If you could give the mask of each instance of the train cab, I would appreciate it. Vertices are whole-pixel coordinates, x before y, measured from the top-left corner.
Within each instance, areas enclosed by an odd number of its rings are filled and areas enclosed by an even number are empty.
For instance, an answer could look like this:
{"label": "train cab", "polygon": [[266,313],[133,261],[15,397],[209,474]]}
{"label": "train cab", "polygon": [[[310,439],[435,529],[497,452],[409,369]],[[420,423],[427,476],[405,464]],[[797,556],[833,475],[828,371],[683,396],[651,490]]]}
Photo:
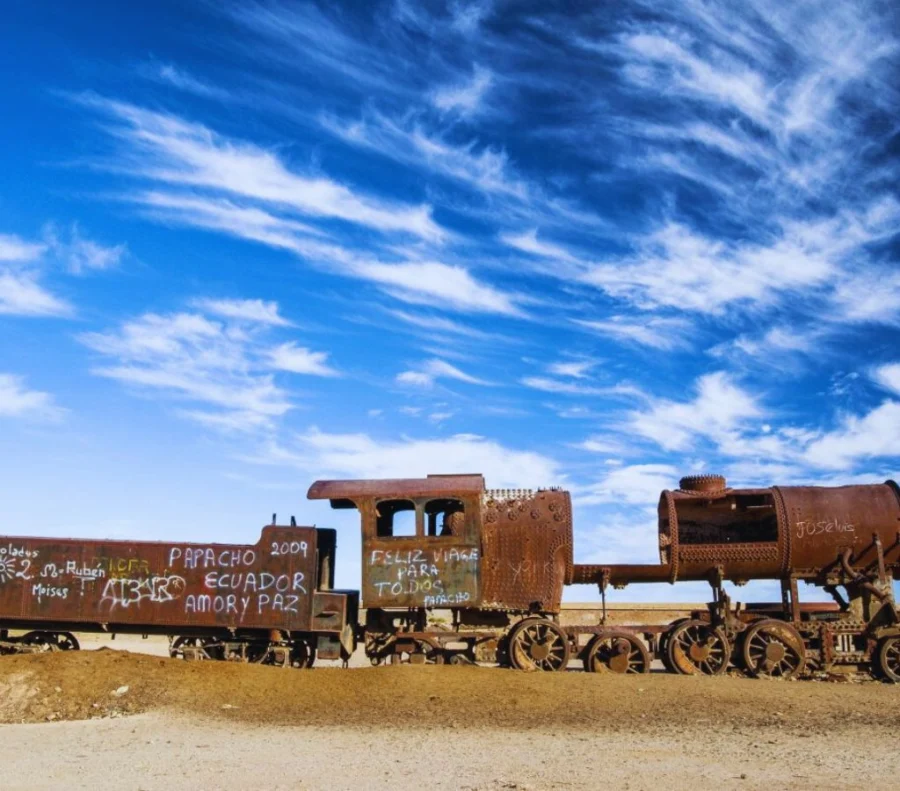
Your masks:
{"label": "train cab", "polygon": [[333,508],[355,508],[360,512],[362,535],[362,601],[366,608],[446,608],[557,612],[564,584],[570,580],[572,568],[572,532],[570,494],[562,490],[486,489],[482,474],[463,475],[433,475],[419,479],[316,481],[309,490],[309,499],[329,499]]}
{"label": "train cab", "polygon": [[481,585],[481,511],[484,480],[479,474],[458,476],[433,476],[423,479],[365,480],[359,481],[317,481],[309,490],[309,499],[329,499],[333,508],[355,508],[360,512],[362,535],[362,598],[364,607],[381,609],[474,606],[479,600]]}

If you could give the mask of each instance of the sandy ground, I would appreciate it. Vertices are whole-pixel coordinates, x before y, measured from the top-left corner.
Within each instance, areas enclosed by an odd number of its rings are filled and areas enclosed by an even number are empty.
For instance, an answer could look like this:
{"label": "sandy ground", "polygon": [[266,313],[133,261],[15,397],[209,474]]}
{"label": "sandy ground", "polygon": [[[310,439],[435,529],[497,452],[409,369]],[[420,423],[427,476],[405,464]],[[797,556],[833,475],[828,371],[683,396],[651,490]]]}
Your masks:
{"label": "sandy ground", "polygon": [[126,789],[422,789],[592,789],[604,786],[638,789],[773,788],[896,788],[900,779],[895,737],[900,723],[900,688],[876,683],[766,682],[737,678],[695,679],[658,674],[636,677],[575,673],[529,674],[485,668],[397,667],[344,671],[333,668],[299,671],[224,663],[188,663],[159,657],[165,641],[138,642],[156,655],[104,650],[0,659],[0,723],[0,765],[2,789],[69,789],[115,787]]}
{"label": "sandy ground", "polygon": [[35,725],[0,726],[0,764],[6,789],[89,789],[115,787],[123,789],[366,789],[594,789],[601,788],[682,790],[800,788],[804,789],[897,788],[896,739],[884,732],[873,736],[865,727],[809,738],[763,730],[738,731],[686,724],[683,730],[657,734],[577,730],[513,731],[503,729],[391,728],[327,728],[238,726],[153,713],[128,718]]}

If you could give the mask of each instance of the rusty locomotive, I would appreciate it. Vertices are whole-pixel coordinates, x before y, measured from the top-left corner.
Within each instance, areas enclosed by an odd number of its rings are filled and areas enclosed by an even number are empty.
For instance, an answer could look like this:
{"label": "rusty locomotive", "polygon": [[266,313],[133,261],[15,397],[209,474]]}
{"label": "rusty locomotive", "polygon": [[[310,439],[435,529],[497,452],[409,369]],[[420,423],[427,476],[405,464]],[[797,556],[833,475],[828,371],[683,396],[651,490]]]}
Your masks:
{"label": "rusty locomotive", "polygon": [[[645,674],[656,657],[673,673],[716,675],[733,666],[750,675],[789,678],[817,671],[863,670],[900,683],[900,617],[894,600],[893,579],[900,565],[900,490],[892,481],[878,485],[730,489],[719,475],[682,478],[679,490],[662,492],[659,505],[659,565],[574,564],[571,498],[565,490],[486,489],[482,475],[435,475],[420,479],[316,481],[307,496],[360,512],[362,539],[362,592],[333,590],[335,531],[310,527],[268,525],[255,546],[71,541],[29,538],[0,538],[0,652],[77,649],[75,630],[169,635],[172,655],[190,659],[229,659],[299,667],[310,667],[315,657],[347,660],[360,641],[370,662],[453,663],[491,662],[524,670],[562,670],[578,658],[586,670]],[[610,626],[604,608],[609,586],[702,579],[711,585],[712,601],[692,616],[664,626]],[[559,617],[564,586],[585,583],[598,584],[604,607],[595,625],[562,626]],[[723,588],[726,581],[740,584],[754,579],[780,582],[780,603],[734,605]],[[833,596],[834,604],[800,603],[798,581],[817,585]]]}

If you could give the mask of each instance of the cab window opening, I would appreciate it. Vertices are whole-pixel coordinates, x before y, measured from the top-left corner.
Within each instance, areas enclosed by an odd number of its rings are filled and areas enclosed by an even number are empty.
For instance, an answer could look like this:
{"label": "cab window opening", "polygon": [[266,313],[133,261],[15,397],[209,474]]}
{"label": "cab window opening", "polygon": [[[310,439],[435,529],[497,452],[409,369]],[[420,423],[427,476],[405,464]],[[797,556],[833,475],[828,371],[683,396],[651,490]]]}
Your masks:
{"label": "cab window opening", "polygon": [[465,510],[463,502],[454,498],[443,498],[429,501],[424,508],[426,535],[432,537],[451,537],[460,538],[464,536],[465,528]]}
{"label": "cab window opening", "polygon": [[398,537],[413,537],[417,536],[416,523],[416,508],[414,502],[407,500],[389,500],[376,503],[376,535],[383,538]]}

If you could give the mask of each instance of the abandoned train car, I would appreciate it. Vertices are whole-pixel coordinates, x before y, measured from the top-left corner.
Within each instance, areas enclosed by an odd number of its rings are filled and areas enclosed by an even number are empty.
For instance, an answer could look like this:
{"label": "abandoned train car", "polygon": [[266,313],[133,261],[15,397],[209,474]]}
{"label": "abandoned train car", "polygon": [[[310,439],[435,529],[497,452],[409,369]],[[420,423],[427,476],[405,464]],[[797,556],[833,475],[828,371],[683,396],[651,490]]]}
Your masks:
{"label": "abandoned train car", "polygon": [[[433,475],[420,479],[315,481],[307,497],[359,512],[362,538],[362,591],[334,591],[335,531],[320,528],[268,526],[254,546],[65,541],[30,538],[0,538],[0,651],[75,649],[73,630],[169,634],[172,654],[190,659],[235,659],[298,667],[310,665],[315,657],[348,659],[360,640],[370,662],[456,663],[485,661],[527,670],[563,670],[576,658],[587,670],[645,674],[657,658],[673,673],[718,674],[733,666],[753,676],[790,677],[817,671],[861,670],[900,682],[900,623],[892,583],[900,565],[900,490],[895,483],[833,487],[729,488],[721,476],[689,476],[659,498],[659,565],[575,564],[571,499],[564,489],[487,489],[482,475]],[[712,600],[705,609],[669,625],[613,627],[606,623],[605,602],[609,586],[702,579],[711,585]],[[565,585],[597,583],[605,606],[595,625],[562,626],[558,618]],[[734,605],[723,588],[725,581],[740,584],[757,578],[781,583],[781,603]],[[803,604],[798,597],[798,580],[820,587],[834,596],[834,604]],[[366,607],[363,624],[357,617],[358,606]]]}
{"label": "abandoned train car", "polygon": [[[173,655],[196,659],[239,659],[270,664],[307,666],[316,656],[336,658],[354,651],[358,593],[332,590],[336,542],[335,530],[273,525],[264,528],[256,545],[67,540],[20,537],[0,537],[0,652],[78,649],[73,631],[170,635]],[[25,635],[10,637],[11,630],[26,631]]]}

